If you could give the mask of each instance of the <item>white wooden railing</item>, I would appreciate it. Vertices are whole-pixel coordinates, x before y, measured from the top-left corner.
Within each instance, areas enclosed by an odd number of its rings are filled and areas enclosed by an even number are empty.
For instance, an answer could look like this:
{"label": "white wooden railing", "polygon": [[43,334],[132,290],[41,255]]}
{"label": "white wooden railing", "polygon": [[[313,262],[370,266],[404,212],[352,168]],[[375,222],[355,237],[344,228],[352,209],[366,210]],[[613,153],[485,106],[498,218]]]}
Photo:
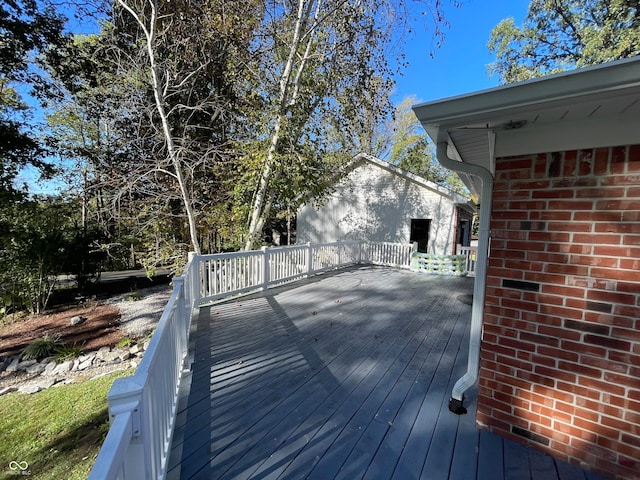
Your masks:
{"label": "white wooden railing", "polygon": [[267,288],[336,268],[361,263],[409,268],[414,245],[347,241],[323,244],[268,248],[256,251],[209,255],[191,256],[182,276],[173,279],[174,288],[146,352],[135,374],[131,377],[116,379],[108,395],[110,428],[88,480],[117,479],[164,479],[175,421],[180,378],[190,367],[188,359],[188,337],[192,318],[196,316],[201,305],[224,297]]}
{"label": "white wooden railing", "polygon": [[475,271],[477,255],[477,246],[465,246],[457,245],[457,255],[465,255],[466,259],[466,266],[465,270],[468,276],[475,276]]}
{"label": "white wooden railing", "polygon": [[205,255],[198,257],[200,280],[200,294],[201,302],[210,302],[231,295],[243,293],[295,280],[340,267],[360,263],[409,268],[413,245],[376,242],[343,241],[323,244],[311,244],[283,247],[264,248],[258,251],[241,252],[224,254]]}

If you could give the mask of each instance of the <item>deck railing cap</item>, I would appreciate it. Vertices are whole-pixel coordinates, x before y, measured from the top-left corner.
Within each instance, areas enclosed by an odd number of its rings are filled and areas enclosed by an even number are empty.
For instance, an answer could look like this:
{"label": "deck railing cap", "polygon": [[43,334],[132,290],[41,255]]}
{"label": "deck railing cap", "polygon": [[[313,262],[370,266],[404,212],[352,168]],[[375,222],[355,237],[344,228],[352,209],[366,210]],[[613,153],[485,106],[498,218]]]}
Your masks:
{"label": "deck railing cap", "polygon": [[108,400],[110,405],[116,402],[120,402],[125,399],[129,400],[132,396],[141,395],[143,389],[144,383],[138,383],[135,373],[133,376],[116,379],[108,393]]}

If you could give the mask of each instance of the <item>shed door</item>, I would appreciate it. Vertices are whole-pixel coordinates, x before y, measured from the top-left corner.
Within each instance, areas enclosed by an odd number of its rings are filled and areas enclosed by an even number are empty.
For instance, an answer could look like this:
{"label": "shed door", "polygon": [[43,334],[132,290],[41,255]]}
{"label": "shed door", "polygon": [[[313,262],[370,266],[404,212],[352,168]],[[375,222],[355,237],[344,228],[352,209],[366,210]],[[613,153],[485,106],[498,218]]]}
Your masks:
{"label": "shed door", "polygon": [[411,219],[410,243],[417,242],[418,244],[418,252],[426,253],[429,239],[430,219]]}
{"label": "shed door", "polygon": [[459,237],[457,243],[463,246],[469,246],[470,244],[471,235],[470,220],[461,220],[459,226],[459,233],[458,231]]}

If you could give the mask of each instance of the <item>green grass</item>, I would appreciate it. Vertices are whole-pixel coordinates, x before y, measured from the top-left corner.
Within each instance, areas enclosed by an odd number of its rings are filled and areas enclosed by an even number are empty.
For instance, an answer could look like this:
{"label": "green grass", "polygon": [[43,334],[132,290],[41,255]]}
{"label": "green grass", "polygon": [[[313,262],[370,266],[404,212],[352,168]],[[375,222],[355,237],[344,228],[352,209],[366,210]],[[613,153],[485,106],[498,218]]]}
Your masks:
{"label": "green grass", "polygon": [[0,479],[14,479],[18,477],[8,467],[11,462],[27,462],[30,475],[26,478],[49,479],[86,479],[108,430],[108,420],[106,396],[113,382],[116,378],[132,374],[132,370],[116,372],[101,378],[80,383],[56,387],[31,395],[13,393],[0,397]]}

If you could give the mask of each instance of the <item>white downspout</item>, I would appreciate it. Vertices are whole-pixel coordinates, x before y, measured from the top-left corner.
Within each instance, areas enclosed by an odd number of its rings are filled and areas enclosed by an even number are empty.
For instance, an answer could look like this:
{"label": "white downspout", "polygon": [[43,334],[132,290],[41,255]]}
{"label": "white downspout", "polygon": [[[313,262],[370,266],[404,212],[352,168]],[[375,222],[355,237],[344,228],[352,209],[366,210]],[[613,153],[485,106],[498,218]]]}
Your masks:
{"label": "white downspout", "polygon": [[485,293],[487,264],[488,260],[489,234],[493,184],[493,174],[488,170],[480,166],[459,161],[450,158],[447,153],[447,142],[437,143],[436,155],[437,159],[442,166],[451,170],[474,175],[482,180],[478,247],[471,320],[467,372],[455,383],[449,405],[449,410],[457,414],[463,414],[467,412],[463,405],[464,393],[477,382],[478,375],[480,350]]}

